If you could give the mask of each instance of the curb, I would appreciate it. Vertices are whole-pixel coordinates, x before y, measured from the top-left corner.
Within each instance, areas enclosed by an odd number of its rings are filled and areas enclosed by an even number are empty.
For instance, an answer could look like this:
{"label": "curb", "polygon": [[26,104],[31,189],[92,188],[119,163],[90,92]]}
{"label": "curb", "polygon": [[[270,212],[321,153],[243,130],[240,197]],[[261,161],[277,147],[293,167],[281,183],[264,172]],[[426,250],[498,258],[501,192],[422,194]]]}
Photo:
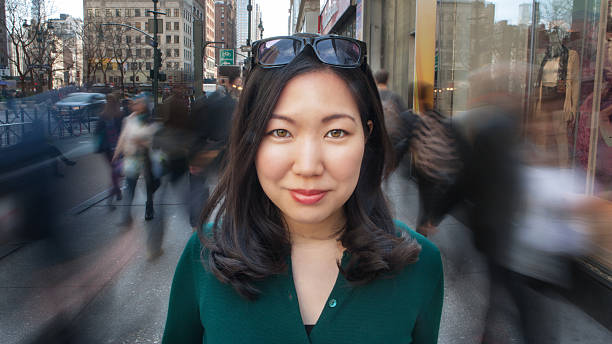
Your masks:
{"label": "curb", "polygon": [[101,192],[97,194],[76,206],[69,210],[67,214],[74,215],[78,215],[84,212],[99,203],[106,199],[112,195],[112,188],[108,188],[108,189]]}

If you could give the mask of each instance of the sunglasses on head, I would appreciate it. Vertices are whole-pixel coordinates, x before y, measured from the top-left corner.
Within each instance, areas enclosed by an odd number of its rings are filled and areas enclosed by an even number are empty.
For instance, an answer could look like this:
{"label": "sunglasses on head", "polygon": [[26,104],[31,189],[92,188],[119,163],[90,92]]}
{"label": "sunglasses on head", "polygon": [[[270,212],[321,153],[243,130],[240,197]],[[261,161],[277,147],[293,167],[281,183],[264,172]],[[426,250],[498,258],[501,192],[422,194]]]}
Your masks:
{"label": "sunglasses on head", "polygon": [[258,65],[264,68],[271,68],[285,66],[301,53],[306,46],[311,46],[317,57],[323,63],[342,68],[355,68],[360,67],[366,63],[366,43],[358,40],[347,37],[335,35],[315,36],[317,35],[308,36],[296,35],[294,36],[282,36],[269,38],[257,41],[253,43],[252,49],[251,66]]}

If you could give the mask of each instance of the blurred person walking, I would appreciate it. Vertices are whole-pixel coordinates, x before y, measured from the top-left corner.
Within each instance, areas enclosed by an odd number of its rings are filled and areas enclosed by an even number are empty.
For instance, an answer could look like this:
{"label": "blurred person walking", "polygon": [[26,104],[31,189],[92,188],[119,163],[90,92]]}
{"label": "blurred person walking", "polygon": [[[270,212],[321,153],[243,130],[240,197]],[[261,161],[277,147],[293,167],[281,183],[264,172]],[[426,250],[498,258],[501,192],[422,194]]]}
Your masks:
{"label": "blurred person walking", "polygon": [[419,212],[416,231],[425,236],[432,235],[443,218],[461,198],[460,186],[463,173],[463,156],[457,139],[457,135],[447,118],[433,108],[433,88],[430,84],[418,83],[413,86],[418,96],[417,102],[418,112],[413,109],[400,114],[402,120],[401,129],[401,135],[395,142],[396,159],[401,160],[407,152],[411,152],[413,158],[419,193]]}
{"label": "blurred person walking", "polygon": [[194,141],[189,153],[189,218],[192,227],[195,231],[200,220],[200,215],[209,197],[209,189],[206,181],[210,175],[216,172],[224,158],[226,146],[228,141],[233,113],[236,106],[236,100],[225,87],[221,87],[207,98],[202,97],[196,100],[192,107],[190,119],[190,127],[193,131]]}
{"label": "blurred person walking", "polygon": [[154,218],[153,195],[155,191],[159,186],[159,181],[155,179],[153,175],[150,154],[151,141],[154,133],[158,130],[158,125],[151,122],[148,97],[143,94],[135,96],[131,104],[132,113],[126,118],[125,118],[112,161],[116,161],[123,155],[123,172],[126,178],[127,188],[127,193],[124,214],[121,225],[129,225],[132,223],[131,208],[138,179],[141,174],[144,175],[146,186],[146,199],[145,220],[150,220]]}
{"label": "blurred person walking", "polygon": [[122,118],[123,116],[120,105],[119,95],[115,93],[107,94],[105,106],[95,127],[94,136],[95,152],[103,154],[109,166],[111,174],[111,193],[108,199],[110,208],[113,209],[112,201],[114,197],[118,202],[123,198],[120,185],[121,171],[121,159],[113,159],[118,142],[121,130]]}
{"label": "blurred person walking", "polygon": [[393,144],[396,144],[402,134],[402,127],[400,116],[401,113],[407,110],[401,97],[396,93],[390,90],[387,85],[389,76],[388,71],[382,69],[377,71],[374,76],[381,100],[382,105],[385,118],[385,124],[388,134],[389,134]]}

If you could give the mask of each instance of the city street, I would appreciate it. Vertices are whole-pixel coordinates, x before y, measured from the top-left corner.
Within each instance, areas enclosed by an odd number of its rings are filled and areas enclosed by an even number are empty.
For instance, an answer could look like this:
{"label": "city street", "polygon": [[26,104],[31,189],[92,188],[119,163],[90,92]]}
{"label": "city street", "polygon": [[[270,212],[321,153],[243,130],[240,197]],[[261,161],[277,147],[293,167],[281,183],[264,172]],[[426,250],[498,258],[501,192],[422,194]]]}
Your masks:
{"label": "city street", "polygon": [[[176,264],[184,246],[191,233],[179,191],[161,189],[156,196],[156,219],[148,223],[143,222],[144,206],[144,194],[143,183],[139,183],[139,189],[132,210],[137,220],[131,230],[124,230],[118,227],[122,206],[111,212],[104,200],[77,215],[68,213],[61,219],[70,239],[68,252],[76,258],[64,264],[42,264],[37,258],[43,248],[41,242],[32,242],[0,260],[0,336],[6,344],[18,343],[25,338],[32,338],[54,315],[61,314],[73,325],[72,330],[79,342],[96,343],[159,343],[163,330],[171,281]],[[481,257],[472,246],[469,230],[450,216],[442,224],[432,239],[442,251],[445,273],[445,297],[439,343],[448,344],[479,343],[487,300],[487,281],[486,268]],[[551,301],[562,318],[560,343],[611,343],[612,333],[560,296]],[[396,174],[387,186],[388,195],[393,203],[398,219],[413,227],[418,208],[416,189],[413,182],[402,179]],[[87,154],[79,157],[73,173],[80,171],[84,181],[74,184],[72,188],[83,187],[82,195],[96,195],[106,184],[106,175],[95,177],[96,170],[101,171],[101,156]],[[146,232],[163,223],[166,229],[163,243],[164,255],[154,260],[147,260]],[[508,343],[519,343],[513,326],[505,326],[499,330]]]}

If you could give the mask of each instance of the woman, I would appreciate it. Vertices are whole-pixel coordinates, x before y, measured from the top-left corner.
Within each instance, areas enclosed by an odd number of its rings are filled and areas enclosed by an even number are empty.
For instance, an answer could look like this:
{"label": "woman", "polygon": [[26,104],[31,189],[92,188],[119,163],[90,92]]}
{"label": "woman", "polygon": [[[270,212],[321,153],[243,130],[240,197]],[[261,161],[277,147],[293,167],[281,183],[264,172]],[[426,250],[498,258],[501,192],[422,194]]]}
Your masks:
{"label": "woman", "polygon": [[385,129],[382,108],[371,72],[365,61],[365,43],[344,37],[302,35],[267,39],[254,44],[251,70],[239,102],[229,144],[227,165],[217,187],[202,214],[203,222],[213,218],[214,223],[201,229],[189,242],[179,262],[173,282],[163,343],[400,343],[436,343],[442,304],[443,278],[439,252],[434,245],[399,222],[394,222],[381,189],[382,178],[390,172],[390,143]]}
{"label": "woman", "polygon": [[122,222],[123,225],[130,225],[132,221],[130,207],[132,203],[137,182],[141,172],[144,174],[147,195],[145,215],[145,220],[150,220],[154,218],[153,203],[153,194],[160,183],[155,180],[152,174],[149,152],[153,135],[159,126],[155,124],[150,123],[149,116],[148,96],[141,94],[134,97],[131,107],[132,112],[124,121],[123,126],[112,161],[117,161],[120,155],[124,155],[123,170],[127,184],[127,192],[126,205],[124,215]]}
{"label": "woman", "polygon": [[109,199],[109,205],[112,205],[113,196],[118,201],[122,199],[121,189],[119,185],[121,175],[120,164],[118,160],[113,161],[114,154],[118,141],[119,135],[121,131],[121,126],[122,114],[120,106],[118,94],[107,94],[106,103],[103,111],[100,115],[100,118],[97,123],[94,135],[97,152],[103,154],[107,161],[111,170],[111,174],[112,190]]}

